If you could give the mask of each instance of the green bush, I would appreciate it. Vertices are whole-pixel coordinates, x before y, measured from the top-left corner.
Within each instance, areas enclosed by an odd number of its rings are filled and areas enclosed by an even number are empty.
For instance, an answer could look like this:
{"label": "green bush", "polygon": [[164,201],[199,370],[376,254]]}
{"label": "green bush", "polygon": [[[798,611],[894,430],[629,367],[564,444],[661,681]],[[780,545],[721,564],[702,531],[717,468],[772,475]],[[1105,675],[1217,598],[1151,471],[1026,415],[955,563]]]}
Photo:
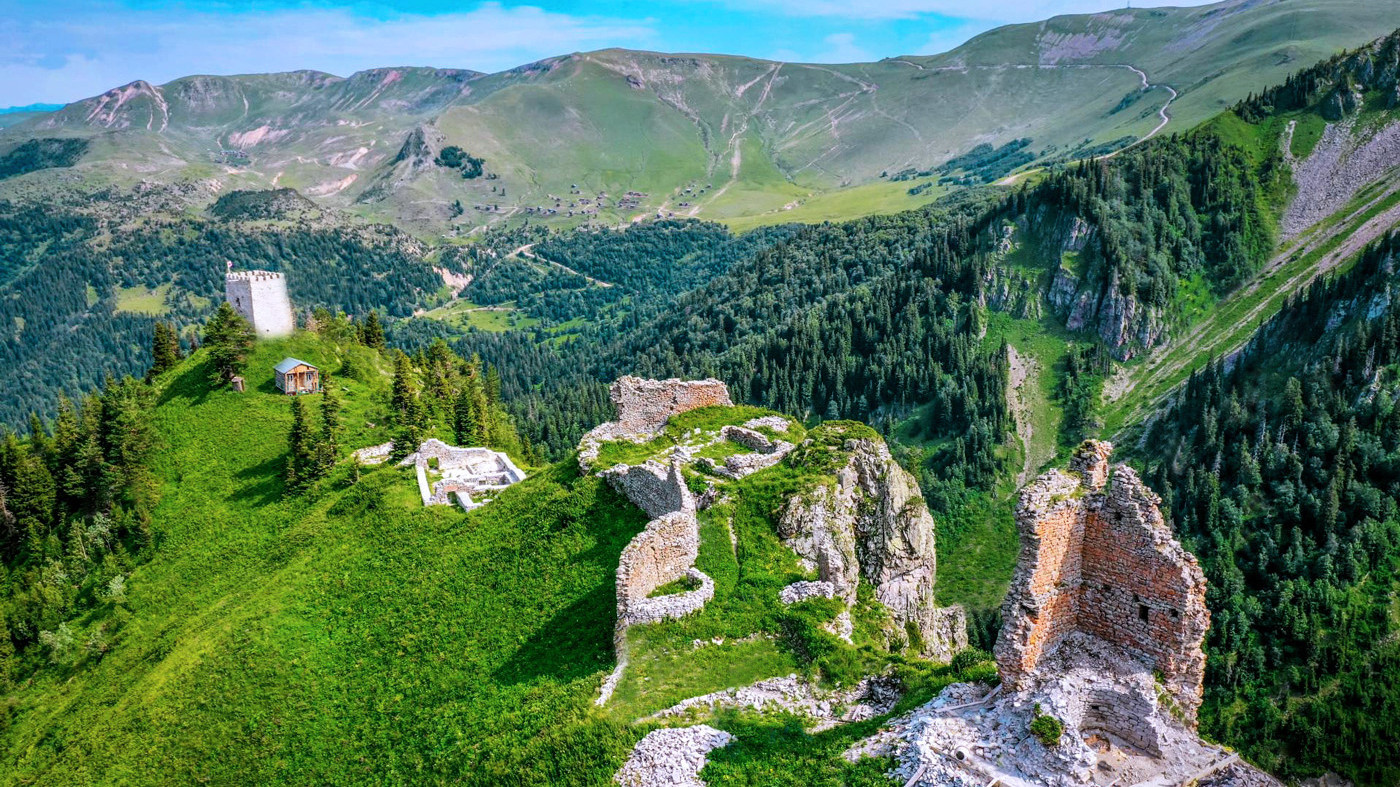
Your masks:
{"label": "green bush", "polygon": [[1038,702],[1035,706],[1035,714],[1029,730],[1047,747],[1058,746],[1064,731],[1063,723],[1055,717],[1042,713],[1041,708]]}

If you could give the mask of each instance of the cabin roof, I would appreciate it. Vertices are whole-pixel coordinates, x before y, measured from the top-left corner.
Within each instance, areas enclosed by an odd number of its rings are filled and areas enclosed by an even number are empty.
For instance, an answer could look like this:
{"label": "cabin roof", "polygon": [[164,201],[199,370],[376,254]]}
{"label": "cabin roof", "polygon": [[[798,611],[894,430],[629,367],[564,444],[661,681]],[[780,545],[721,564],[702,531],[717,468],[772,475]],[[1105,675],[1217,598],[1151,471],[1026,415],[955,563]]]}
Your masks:
{"label": "cabin roof", "polygon": [[304,361],[292,357],[288,357],[275,366],[275,371],[282,374],[289,372],[299,366],[306,366],[315,371],[315,366]]}

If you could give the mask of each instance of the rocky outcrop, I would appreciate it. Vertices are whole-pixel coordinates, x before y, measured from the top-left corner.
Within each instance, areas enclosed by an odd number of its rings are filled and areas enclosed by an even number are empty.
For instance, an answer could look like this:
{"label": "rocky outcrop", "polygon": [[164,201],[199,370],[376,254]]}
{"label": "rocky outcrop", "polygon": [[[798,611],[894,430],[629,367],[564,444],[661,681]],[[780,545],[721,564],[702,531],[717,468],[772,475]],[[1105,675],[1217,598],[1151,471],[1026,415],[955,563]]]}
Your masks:
{"label": "rocky outcrop", "polygon": [[[1019,690],[1004,684],[993,691],[980,684],[953,684],[933,700],[852,749],[847,756],[895,756],[897,764],[892,775],[911,787],[982,787],[987,784],[1075,787],[1082,785],[1182,784],[1203,783],[1208,775],[1216,785],[1281,787],[1280,783],[1221,748],[1200,739],[1159,687],[1150,667],[1116,645],[1082,632],[1073,632]],[[1038,714],[1053,717],[1064,727],[1059,738],[1047,744],[1032,733],[1031,726]]]}
{"label": "rocky outcrop", "polygon": [[1110,444],[1091,440],[1079,448],[1072,461],[1070,474],[1053,469],[1024,489],[1016,517],[1023,547],[1003,608],[1003,628],[995,651],[1003,681],[1012,688],[1022,687],[1068,635],[1081,631],[1121,647],[1163,676],[1164,687],[1188,721],[1193,721],[1201,699],[1205,659],[1201,647],[1209,625],[1204,575],[1195,558],[1174,540],[1159,510],[1160,501],[1127,466],[1109,467]]}
{"label": "rocky outcrop", "polygon": [[652,731],[637,744],[627,761],[614,777],[614,781],[623,787],[706,787],[698,775],[706,764],[709,752],[733,742],[734,736],[705,724],[682,728],[665,728]]}
{"label": "rocky outcrop", "polygon": [[817,732],[843,724],[866,720],[890,712],[903,694],[899,680],[885,676],[875,676],[864,678],[851,688],[830,690],[821,688],[808,679],[794,675],[759,681],[749,686],[730,689],[687,699],[648,718],[655,720],[683,718],[696,713],[706,713],[729,708],[742,708],[765,712],[789,713],[804,717],[811,722],[810,731]]}
{"label": "rocky outcrop", "polygon": [[934,524],[914,479],[895,462],[883,440],[863,438],[845,441],[849,459],[836,475],[835,484],[817,486],[811,493],[790,499],[781,512],[778,525],[779,536],[797,553],[804,567],[832,585],[837,596],[854,606],[859,581],[863,578],[874,587],[876,599],[890,611],[894,625],[890,637],[904,637],[907,624],[913,623],[923,641],[923,654],[945,661],[967,645],[961,608],[937,609],[933,601],[936,566]]}

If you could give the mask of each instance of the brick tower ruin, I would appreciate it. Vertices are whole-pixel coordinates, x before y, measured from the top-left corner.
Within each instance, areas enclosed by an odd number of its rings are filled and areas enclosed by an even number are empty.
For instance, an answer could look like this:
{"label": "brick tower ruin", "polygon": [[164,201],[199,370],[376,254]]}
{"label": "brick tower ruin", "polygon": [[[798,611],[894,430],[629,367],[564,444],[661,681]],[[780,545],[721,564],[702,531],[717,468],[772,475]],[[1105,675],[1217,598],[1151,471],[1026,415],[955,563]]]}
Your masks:
{"label": "brick tower ruin", "polygon": [[295,322],[286,287],[286,281],[282,273],[260,270],[237,271],[226,273],[226,299],[236,312],[249,321],[258,337],[266,338],[290,335],[295,330]]}
{"label": "brick tower ruin", "polygon": [[1159,510],[1160,500],[1127,466],[1108,467],[1111,444],[1089,440],[1076,451],[1068,473],[1053,469],[1025,488],[1016,516],[1023,549],[1003,609],[1004,626],[995,650],[1002,681],[1019,689],[1062,641],[1075,631],[1111,643],[1161,675],[1163,687],[1191,723],[1201,702],[1205,659],[1201,647],[1210,619],[1205,602],[1206,579],[1195,558],[1174,539]]}

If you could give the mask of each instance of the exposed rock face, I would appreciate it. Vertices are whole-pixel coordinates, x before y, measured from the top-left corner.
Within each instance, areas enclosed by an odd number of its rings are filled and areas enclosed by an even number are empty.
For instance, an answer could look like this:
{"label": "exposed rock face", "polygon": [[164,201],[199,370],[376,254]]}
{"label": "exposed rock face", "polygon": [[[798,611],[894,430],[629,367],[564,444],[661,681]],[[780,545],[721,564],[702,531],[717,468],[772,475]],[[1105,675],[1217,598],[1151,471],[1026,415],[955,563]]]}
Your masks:
{"label": "exposed rock face", "polygon": [[1175,541],[1160,512],[1160,501],[1127,466],[1116,466],[1109,479],[1109,443],[1089,441],[1076,452],[1070,474],[1052,470],[1024,489],[1017,515],[1023,550],[1003,608],[1004,625],[995,652],[1003,681],[1011,688],[1022,688],[1045,659],[1073,632],[1083,632],[1119,646],[1164,676],[1165,689],[1192,724],[1201,700],[1204,662],[1201,646],[1211,618],[1205,604],[1205,578],[1195,558]]}
{"label": "exposed rock face", "polygon": [[734,736],[704,724],[683,728],[666,728],[655,730],[638,742],[628,760],[615,775],[614,781],[623,787],[705,787],[705,783],[697,776],[706,764],[708,752],[732,743]]}
{"label": "exposed rock face", "polygon": [[799,581],[784,587],[779,596],[781,602],[785,604],[793,604],[813,598],[835,598],[837,594],[836,587],[829,581]]}
{"label": "exposed rock face", "polygon": [[843,724],[865,720],[890,712],[902,695],[902,687],[896,679],[884,676],[865,677],[849,690],[825,690],[797,674],[759,681],[747,687],[729,689],[684,700],[671,707],[653,714],[650,719],[684,718],[694,712],[703,712],[726,708],[744,708],[769,712],[785,712],[807,717],[813,722],[812,731],[820,731]]}
{"label": "exposed rock face", "polygon": [[831,583],[839,597],[854,605],[858,581],[863,576],[875,589],[876,599],[890,611],[901,637],[907,623],[914,623],[922,636],[926,656],[946,660],[967,644],[962,608],[937,609],[934,604],[935,569],[934,524],[914,479],[894,461],[883,441],[860,439],[845,442],[851,457],[831,486],[820,486],[809,495],[791,499],[780,514],[779,535],[799,555],[805,567],[816,572],[822,581]]}
{"label": "exposed rock face", "polygon": [[[1072,632],[1018,691],[1005,684],[989,693],[986,686],[954,683],[933,701],[892,724],[889,729],[858,745],[847,756],[895,755],[898,781],[916,787],[981,787],[994,782],[1008,787],[1154,784],[1169,785],[1207,782],[1218,785],[1280,787],[1280,783],[1224,750],[1201,740],[1163,696],[1149,667],[1118,646],[1083,632]],[[1037,710],[1062,722],[1064,731],[1056,745],[1047,746],[1029,731]]]}
{"label": "exposed rock face", "polygon": [[672,415],[703,407],[719,405],[733,406],[727,388],[723,382],[712,378],[698,381],[684,381],[677,379],[651,380],[625,375],[611,386],[610,397],[617,411],[616,423],[620,429],[631,432],[653,432],[659,430]]}

